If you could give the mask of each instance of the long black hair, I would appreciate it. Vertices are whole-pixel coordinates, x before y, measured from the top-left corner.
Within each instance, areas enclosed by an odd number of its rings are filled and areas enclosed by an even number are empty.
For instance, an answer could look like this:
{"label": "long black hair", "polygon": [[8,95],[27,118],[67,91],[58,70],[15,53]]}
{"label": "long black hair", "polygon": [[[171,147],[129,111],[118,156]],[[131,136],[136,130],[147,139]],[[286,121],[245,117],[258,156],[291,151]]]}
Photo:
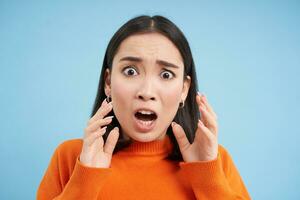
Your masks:
{"label": "long black hair", "polygon": [[[173,120],[174,121],[182,126],[190,143],[193,142],[195,136],[195,132],[197,128],[197,122],[200,116],[200,113],[195,98],[198,90],[196,72],[192,54],[187,40],[182,32],[175,24],[165,17],[158,15],[152,16],[141,15],[130,20],[120,27],[111,39],[107,47],[104,58],[97,91],[97,95],[92,110],[91,117],[95,115],[102,102],[106,97],[104,90],[105,82],[105,77],[104,77],[106,69],[112,70],[112,61],[122,41],[129,36],[139,33],[157,32],[166,36],[169,40],[173,42],[180,52],[184,62],[184,80],[190,75],[191,82],[187,97],[183,108],[179,108]],[[121,132],[120,125],[116,117],[114,117],[111,123],[107,127],[106,133],[102,136],[105,142],[111,130],[115,127],[119,127],[120,135],[114,151],[114,153],[129,145],[130,141],[126,140]],[[172,160],[181,161],[183,160],[177,141],[173,133],[171,125],[169,126],[166,133],[170,138],[173,144],[173,151],[169,154],[168,159]],[[114,116],[113,110],[108,114]]]}

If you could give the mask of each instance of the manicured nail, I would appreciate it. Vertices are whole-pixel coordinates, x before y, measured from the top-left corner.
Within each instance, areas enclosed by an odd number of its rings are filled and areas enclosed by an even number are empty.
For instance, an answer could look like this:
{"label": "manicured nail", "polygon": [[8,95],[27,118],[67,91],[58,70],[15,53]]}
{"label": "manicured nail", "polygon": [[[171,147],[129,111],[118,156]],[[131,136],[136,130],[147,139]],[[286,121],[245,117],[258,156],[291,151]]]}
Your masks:
{"label": "manicured nail", "polygon": [[203,122],[199,119],[198,121],[201,126],[204,126]]}
{"label": "manicured nail", "polygon": [[206,95],[202,92],[199,91],[197,92],[201,99],[204,99]]}
{"label": "manicured nail", "polygon": [[203,98],[206,102],[207,100],[205,93],[204,95],[203,93]]}
{"label": "manicured nail", "polygon": [[102,102],[102,105],[107,104],[107,102],[105,98]]}
{"label": "manicured nail", "polygon": [[207,101],[206,94],[202,92],[203,93],[198,92],[198,93],[203,101]]}

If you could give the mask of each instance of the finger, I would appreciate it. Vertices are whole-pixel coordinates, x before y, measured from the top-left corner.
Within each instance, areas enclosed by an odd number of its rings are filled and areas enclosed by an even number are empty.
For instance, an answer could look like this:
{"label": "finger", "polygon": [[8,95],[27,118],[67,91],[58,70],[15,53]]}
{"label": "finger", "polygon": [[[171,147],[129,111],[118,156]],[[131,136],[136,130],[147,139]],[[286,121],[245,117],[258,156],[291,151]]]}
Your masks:
{"label": "finger", "polygon": [[204,96],[202,99],[201,97],[202,103],[203,101],[207,109],[213,116],[216,120],[218,119],[217,115],[214,111],[212,107],[207,100],[208,99]]}
{"label": "finger", "polygon": [[85,140],[85,144],[88,144],[86,145],[91,146],[93,144],[95,140],[105,134],[107,128],[106,126],[102,128],[97,130],[97,131],[94,132],[84,139]]}
{"label": "finger", "polygon": [[200,94],[200,93],[199,91],[197,97],[196,95],[196,100],[199,106],[201,101],[202,102],[203,102],[208,111],[212,114],[215,119],[217,120],[217,118],[218,118],[211,105],[209,104],[207,99],[205,95]]}
{"label": "finger", "polygon": [[199,107],[200,109],[201,114],[202,112],[201,119],[201,120],[207,128],[211,130],[216,136],[217,132],[217,124],[216,119],[210,114],[212,113],[209,113],[202,102],[201,102]]}
{"label": "finger", "polygon": [[107,103],[106,99],[104,99],[101,104],[97,111],[94,115],[90,120],[91,121],[93,121],[98,115],[98,114],[102,108],[103,109],[106,105],[107,107],[108,101]]}
{"label": "finger", "polygon": [[109,124],[110,122],[111,124],[112,118],[115,116],[110,116],[106,117],[104,119],[100,119],[94,122],[87,127],[86,126],[85,132],[88,133],[96,131],[100,126],[101,129],[101,127]]}
{"label": "finger", "polygon": [[104,103],[103,102],[102,104],[98,110],[93,117],[89,120],[88,124],[90,124],[98,120],[99,119],[101,119],[108,114],[111,110],[113,106],[112,107],[112,102],[108,103],[105,103],[106,101],[106,99]]}
{"label": "finger", "polygon": [[178,124],[174,122],[172,122],[172,129],[179,146],[179,147],[181,151],[182,152],[189,148],[190,144],[182,127]]}
{"label": "finger", "polygon": [[195,136],[195,140],[197,140],[205,138],[206,141],[212,141],[216,136],[212,133],[210,129],[205,126],[201,120],[198,120],[196,135]]}
{"label": "finger", "polygon": [[118,140],[119,134],[119,128],[117,127],[115,127],[110,133],[107,138],[106,142],[104,146],[104,152],[110,155],[112,155],[114,149]]}
{"label": "finger", "polygon": [[206,107],[201,100],[200,94],[201,95],[199,92],[198,95],[196,97],[196,103],[197,101],[199,111],[201,115],[200,117],[202,121],[206,123],[206,121],[204,120],[206,120],[204,116],[203,117],[204,114],[202,110],[201,112],[201,104],[205,109]]}

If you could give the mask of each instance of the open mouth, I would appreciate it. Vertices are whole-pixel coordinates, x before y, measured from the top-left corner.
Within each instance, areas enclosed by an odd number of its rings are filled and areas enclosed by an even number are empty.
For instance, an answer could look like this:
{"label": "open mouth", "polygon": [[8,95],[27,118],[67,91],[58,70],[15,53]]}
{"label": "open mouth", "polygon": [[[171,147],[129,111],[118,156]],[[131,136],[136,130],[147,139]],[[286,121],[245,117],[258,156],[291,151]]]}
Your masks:
{"label": "open mouth", "polygon": [[134,115],[134,125],[136,129],[140,132],[146,133],[151,131],[155,128],[156,124],[156,120],[158,117],[156,113],[154,111],[146,110],[142,109],[144,110],[137,110]]}
{"label": "open mouth", "polygon": [[156,113],[155,113],[151,111],[138,111],[135,113],[135,117],[139,120],[146,121],[153,121],[157,119],[157,117]]}

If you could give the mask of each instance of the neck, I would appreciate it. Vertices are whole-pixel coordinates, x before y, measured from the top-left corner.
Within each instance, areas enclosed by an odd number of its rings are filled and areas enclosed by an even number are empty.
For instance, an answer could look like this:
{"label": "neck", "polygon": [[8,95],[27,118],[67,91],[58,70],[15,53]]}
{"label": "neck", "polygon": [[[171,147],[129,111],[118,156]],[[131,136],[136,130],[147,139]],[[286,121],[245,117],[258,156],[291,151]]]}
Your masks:
{"label": "neck", "polygon": [[159,155],[162,156],[166,156],[172,151],[173,145],[168,135],[164,134],[163,137],[159,138],[159,139],[147,142],[141,142],[133,139],[129,146],[121,150],[123,151],[120,152],[127,154],[145,156],[143,155],[151,156],[149,155],[155,156]]}

